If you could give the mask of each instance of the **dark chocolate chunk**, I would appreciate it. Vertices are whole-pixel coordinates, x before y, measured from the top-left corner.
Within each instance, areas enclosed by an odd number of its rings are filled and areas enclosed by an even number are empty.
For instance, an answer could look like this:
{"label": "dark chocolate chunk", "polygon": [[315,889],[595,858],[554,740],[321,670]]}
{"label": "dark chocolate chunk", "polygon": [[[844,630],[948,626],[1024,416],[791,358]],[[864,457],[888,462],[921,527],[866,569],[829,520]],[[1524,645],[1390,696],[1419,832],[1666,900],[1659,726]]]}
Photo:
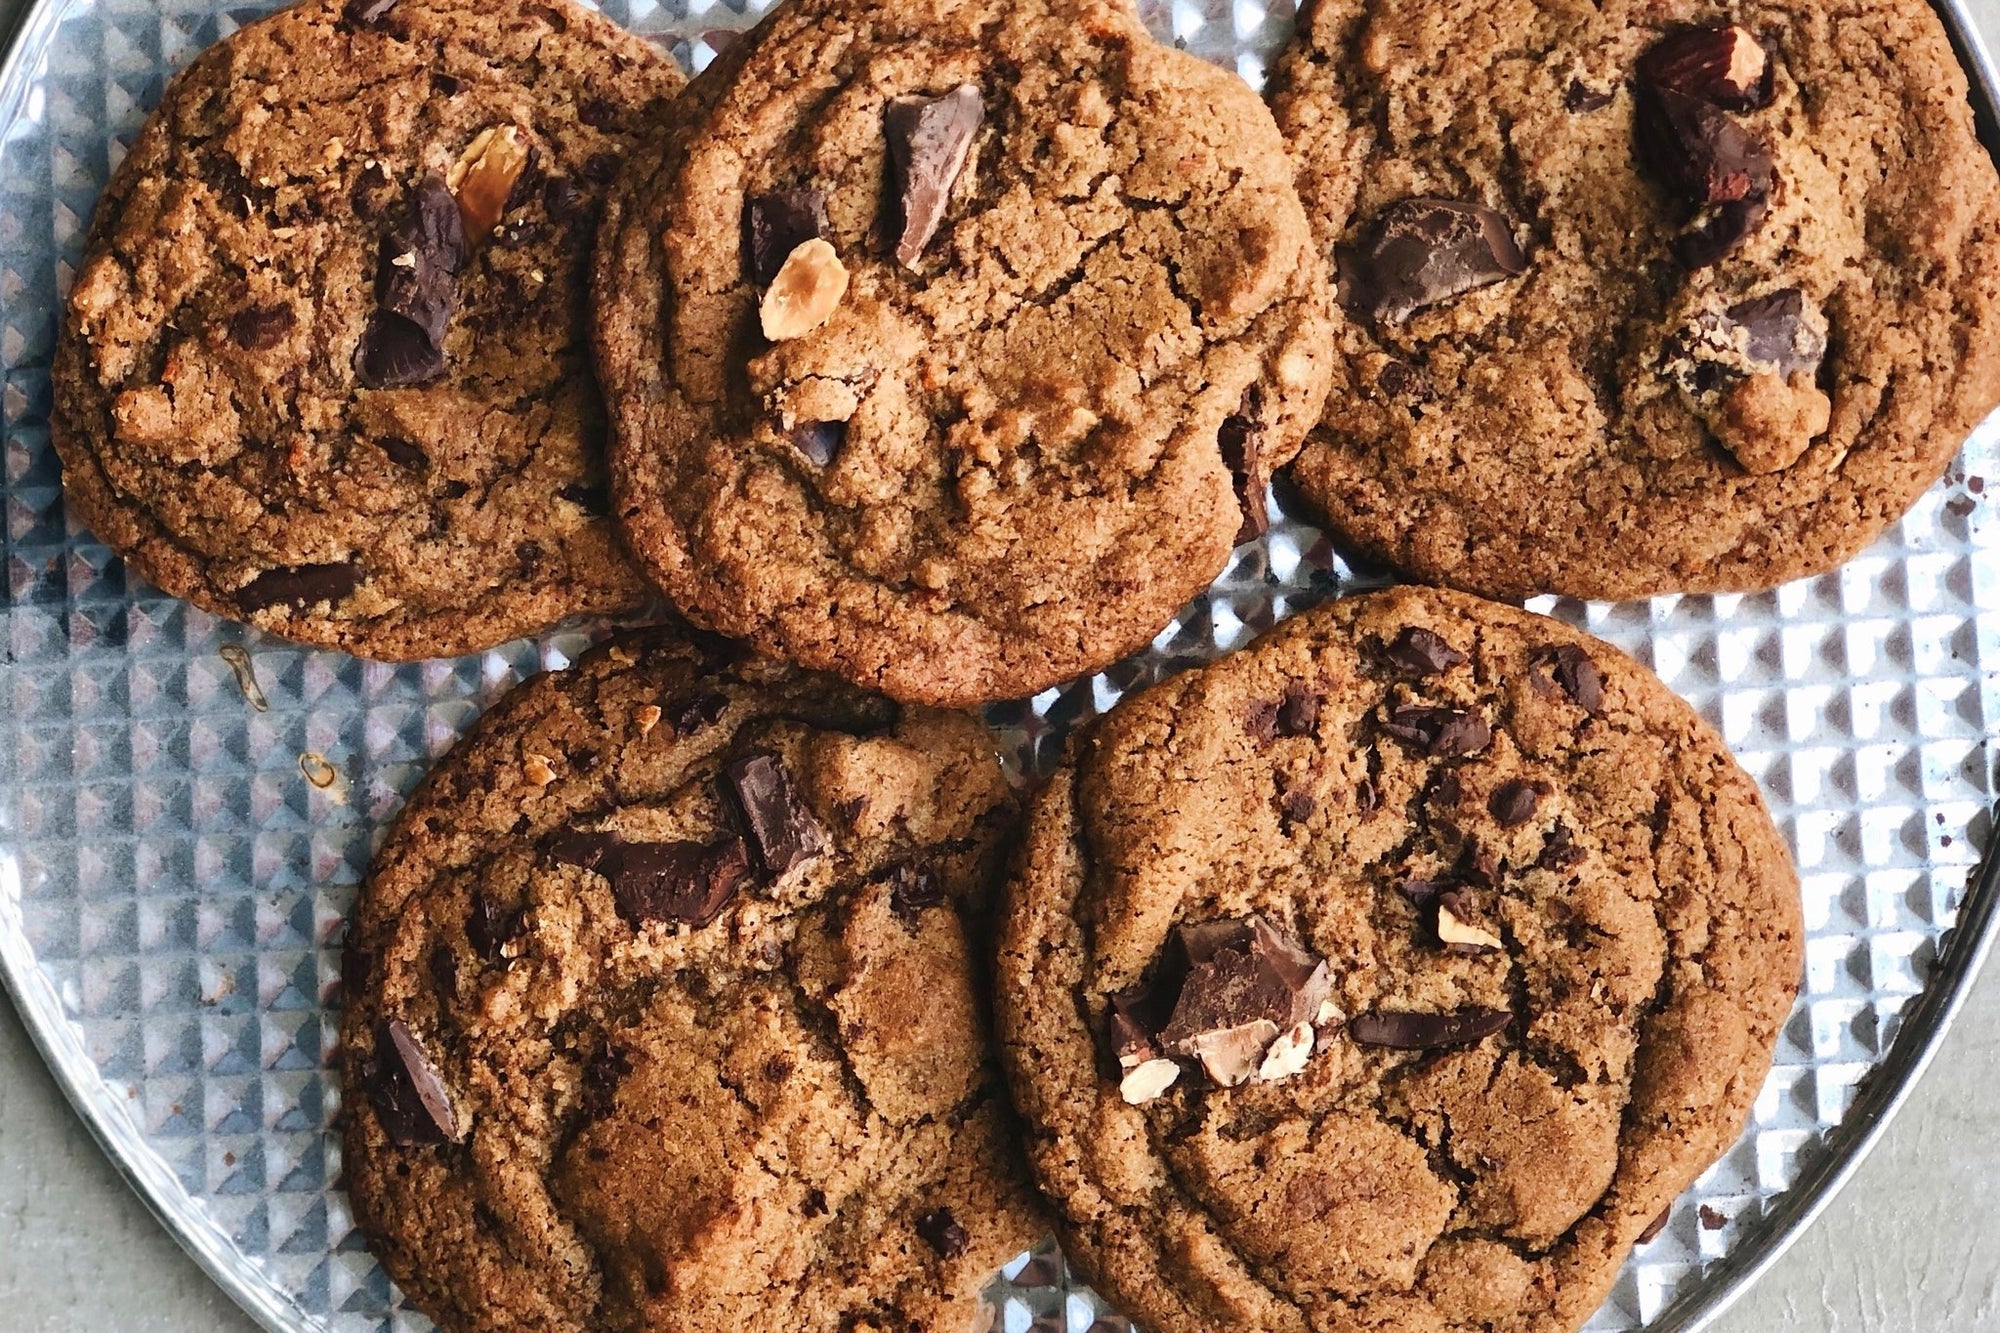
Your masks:
{"label": "dark chocolate chunk", "polygon": [[1805,319],[1805,297],[1798,288],[1787,288],[1729,306],[1727,318],[1745,334],[1745,351],[1753,360],[1774,366],[1781,377],[1787,378],[1798,372],[1815,375],[1825,352],[1825,338]]}
{"label": "dark chocolate chunk", "polygon": [[1754,194],[1746,198],[1725,202],[1703,211],[1695,223],[1675,238],[1673,245],[1675,256],[1689,269],[1708,267],[1720,261],[1760,226],[1769,209],[1768,195]]}
{"label": "dark chocolate chunk", "polygon": [[1639,1235],[1635,1243],[1641,1245],[1649,1243],[1665,1230],[1670,1221],[1672,1212],[1672,1204],[1670,1203],[1662,1211]]}
{"label": "dark chocolate chunk", "polygon": [[402,387],[432,380],[444,370],[443,339],[458,298],[457,274],[465,252],[463,227],[457,203],[441,176],[433,172],[422,179],[408,201],[402,218],[383,239],[376,275],[377,310],[371,315],[355,360],[360,383],[375,389]]}
{"label": "dark chocolate chunk", "polygon": [[915,1222],[916,1229],[924,1241],[942,1258],[951,1259],[964,1254],[969,1246],[969,1234],[955,1219],[949,1208],[940,1207],[920,1215]]}
{"label": "dark chocolate chunk", "polygon": [[1602,676],[1594,662],[1581,647],[1573,644],[1561,644],[1548,649],[1548,659],[1555,682],[1570,699],[1587,712],[1596,713],[1602,705]]}
{"label": "dark chocolate chunk", "polygon": [[1340,259],[1342,298],[1348,305],[1384,323],[1400,324],[1420,309],[1526,272],[1529,263],[1513,237],[1511,222],[1500,213],[1477,204],[1434,198],[1415,198],[1394,203],[1381,213],[1368,244],[1343,252]]}
{"label": "dark chocolate chunk", "polygon": [[1468,661],[1466,655],[1454,649],[1440,636],[1434,632],[1420,627],[1409,627],[1389,646],[1388,655],[1396,664],[1419,674],[1434,674]]}
{"label": "dark chocolate chunk", "polygon": [[1758,109],[1771,101],[1775,71],[1769,52],[1751,32],[1731,24],[1681,27],[1655,42],[1640,58],[1635,69],[1640,82],[1650,88],[1669,90],[1729,111],[1743,112]]}
{"label": "dark chocolate chunk", "polygon": [[290,306],[278,305],[267,307],[253,307],[239,312],[231,318],[228,328],[230,336],[237,345],[247,350],[267,350],[277,345],[295,324],[295,315]]}
{"label": "dark chocolate chunk", "polygon": [[691,841],[629,842],[614,833],[565,828],[549,838],[548,851],[553,860],[599,874],[609,881],[620,915],[636,928],[657,920],[704,927],[718,916],[750,873],[749,850],[741,838],[727,838],[709,845]]}
{"label": "dark chocolate chunk", "polygon": [[414,443],[395,437],[383,437],[376,440],[378,446],[390,460],[400,466],[415,472],[427,472],[431,462],[424,451]]}
{"label": "dark chocolate chunk", "polygon": [[1289,789],[1281,796],[1279,805],[1281,820],[1286,826],[1306,823],[1317,809],[1317,799],[1310,790],[1302,786]]}
{"label": "dark chocolate chunk", "polygon": [[1498,887],[1502,876],[1502,869],[1496,855],[1474,839],[1468,839],[1454,872],[1459,879],[1468,884],[1488,888]]}
{"label": "dark chocolate chunk", "polygon": [[1422,403],[1435,398],[1435,392],[1427,378],[1417,367],[1400,360],[1390,359],[1383,364],[1376,376],[1376,388],[1385,396],[1411,403]]}
{"label": "dark chocolate chunk", "polygon": [[1167,1024],[1156,1033],[1161,1045],[1169,1051],[1198,1060],[1215,1083],[1231,1088],[1255,1076],[1271,1043],[1301,1022],[1312,1022],[1331,988],[1326,966],[1261,916],[1178,927],[1175,938],[1188,966]]}
{"label": "dark chocolate chunk", "polygon": [[234,592],[233,599],[241,613],[250,614],[280,606],[302,609],[322,602],[335,603],[350,595],[363,579],[363,569],[351,561],[270,569],[265,571]]}
{"label": "dark chocolate chunk", "polygon": [[584,124],[594,128],[607,129],[617,126],[621,118],[618,104],[599,96],[588,96],[578,104],[578,117]]}
{"label": "dark chocolate chunk", "polygon": [[1491,741],[1490,727],[1478,714],[1448,707],[1413,704],[1395,706],[1380,726],[1385,733],[1438,757],[1468,755],[1483,751]]}
{"label": "dark chocolate chunk", "polygon": [[919,915],[924,911],[945,904],[946,896],[942,882],[929,868],[908,863],[900,863],[887,872],[890,888],[891,910],[912,934],[917,931]]}
{"label": "dark chocolate chunk", "polygon": [[460,91],[461,83],[458,78],[446,72],[434,70],[430,75],[432,88],[438,95],[448,98],[454,96]]}
{"label": "dark chocolate chunk", "polygon": [[584,212],[581,192],[570,178],[562,176],[551,176],[544,181],[542,189],[543,206],[551,218],[559,222],[573,220]]}
{"label": "dark chocolate chunk", "polygon": [[1535,863],[1538,868],[1555,871],[1563,870],[1581,860],[1584,854],[1581,848],[1575,845],[1571,831],[1565,823],[1559,819],[1552,826],[1545,838],[1544,843]]}
{"label": "dark chocolate chunk", "polygon": [[671,703],[666,711],[676,736],[683,737],[690,736],[721,719],[728,706],[728,696],[718,692],[701,692]]}
{"label": "dark chocolate chunk", "polygon": [[480,956],[490,962],[499,961],[504,945],[518,935],[524,923],[523,911],[507,911],[484,893],[476,893],[469,906],[466,922],[466,932],[469,943]]}
{"label": "dark chocolate chunk", "polygon": [[767,873],[777,877],[827,850],[828,841],[824,829],[800,795],[782,759],[772,751],[754,751],[730,763],[724,771]]}
{"label": "dark chocolate chunk", "polygon": [[1347,1025],[1348,1032],[1359,1044],[1403,1050],[1420,1050],[1472,1044],[1505,1030],[1511,1019],[1509,1012],[1470,1005],[1450,1013],[1380,1011],[1355,1017]]}
{"label": "dark chocolate chunk", "polygon": [[602,185],[611,183],[618,176],[622,159],[618,153],[610,151],[601,151],[591,155],[583,164],[580,173],[586,180]]}
{"label": "dark chocolate chunk", "polygon": [[1503,827],[1512,828],[1524,823],[1534,815],[1541,794],[1534,783],[1516,779],[1507,781],[1498,786],[1489,798],[1488,807],[1491,814]]}
{"label": "dark chocolate chunk", "polygon": [[1275,739],[1277,732],[1277,719],[1280,703],[1274,700],[1264,700],[1253,703],[1245,715],[1245,732],[1261,744],[1268,744]]}
{"label": "dark chocolate chunk", "polygon": [[1712,104],[1667,88],[1645,88],[1637,100],[1636,133],[1639,153],[1647,168],[1692,208],[1770,196],[1774,169],[1770,147],[1752,131]]}
{"label": "dark chocolate chunk", "polygon": [[1409,878],[1399,882],[1396,886],[1397,891],[1415,907],[1420,910],[1426,910],[1434,906],[1445,890],[1444,884],[1439,881],[1421,878]]}
{"label": "dark chocolate chunk", "polygon": [[1322,696],[1301,682],[1294,682],[1288,685],[1274,717],[1276,736],[1299,737],[1312,734],[1316,728],[1322,703]]}
{"label": "dark chocolate chunk", "polygon": [[1462,781],[1455,770],[1443,769],[1433,774],[1422,792],[1422,801],[1428,806],[1456,807],[1462,797]]}
{"label": "dark chocolate chunk", "polygon": [[825,237],[829,229],[823,193],[817,190],[791,190],[754,196],[746,203],[744,218],[744,253],[746,266],[757,286],[769,286],[793,249],[807,240]]}
{"label": "dark chocolate chunk", "polygon": [[1610,105],[1614,98],[1614,90],[1600,90],[1589,86],[1579,79],[1573,78],[1567,88],[1564,100],[1566,110],[1578,113],[1594,112]]}
{"label": "dark chocolate chunk", "polygon": [[371,1072],[371,1098],[385,1134],[397,1145],[414,1146],[456,1141],[461,1137],[459,1121],[442,1078],[410,1028],[401,1019],[390,1019],[378,1028]]}
{"label": "dark chocolate chunk", "polygon": [[837,421],[801,422],[792,428],[791,437],[793,445],[814,466],[824,468],[834,462],[844,442],[847,426],[845,422]]}
{"label": "dark chocolate chunk", "polygon": [[560,488],[558,495],[594,515],[609,515],[611,506],[610,488],[607,483],[573,483]]}
{"label": "dark chocolate chunk", "polygon": [[356,26],[372,26],[377,24],[395,8],[399,0],[348,0],[343,8],[343,17],[350,24]]}
{"label": "dark chocolate chunk", "polygon": [[966,83],[937,98],[903,97],[893,99],[884,111],[892,190],[901,203],[901,224],[894,255],[904,267],[913,269],[942,221],[953,185],[963,169],[974,137],[983,120],[983,105],[978,87]]}
{"label": "dark chocolate chunk", "polygon": [[1242,520],[1234,541],[1239,545],[1263,535],[1269,528],[1267,497],[1268,476],[1262,461],[1262,427],[1258,418],[1262,407],[1262,389],[1254,383],[1246,388],[1237,412],[1225,418],[1218,432],[1217,441],[1222,460],[1233,476]]}

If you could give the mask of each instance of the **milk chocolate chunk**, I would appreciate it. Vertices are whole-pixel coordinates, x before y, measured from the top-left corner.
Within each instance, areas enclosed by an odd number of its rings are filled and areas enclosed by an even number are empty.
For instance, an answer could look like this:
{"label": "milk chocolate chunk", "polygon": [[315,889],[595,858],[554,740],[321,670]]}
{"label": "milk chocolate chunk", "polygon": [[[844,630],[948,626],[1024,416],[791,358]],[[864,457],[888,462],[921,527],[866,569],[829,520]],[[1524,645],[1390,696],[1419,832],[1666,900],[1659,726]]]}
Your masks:
{"label": "milk chocolate chunk", "polygon": [[983,105],[979,88],[966,83],[937,98],[905,97],[892,100],[884,113],[892,185],[901,207],[901,229],[895,248],[896,259],[906,268],[914,268],[942,221],[953,185],[963,169],[974,137],[983,120]]}
{"label": "milk chocolate chunk", "polygon": [[780,876],[824,851],[829,843],[824,829],[800,795],[782,759],[772,751],[754,751],[730,763],[724,773],[740,808],[767,874]]}
{"label": "milk chocolate chunk", "polygon": [[241,613],[251,614],[278,606],[302,608],[321,603],[337,603],[352,593],[362,580],[363,569],[351,561],[275,568],[264,571],[234,593],[232,597]]}
{"label": "milk chocolate chunk", "polygon": [[1426,1012],[1382,1011],[1357,1016],[1348,1023],[1348,1031],[1357,1043],[1402,1050],[1422,1050],[1473,1044],[1505,1029],[1512,1018],[1507,1011],[1475,1006],[1468,1006],[1449,1013]]}
{"label": "milk chocolate chunk", "polygon": [[378,1029],[371,1071],[371,1098],[383,1129],[392,1142],[407,1147],[458,1141],[462,1128],[444,1081],[415,1034],[401,1019],[390,1019]]}
{"label": "milk chocolate chunk", "polygon": [[825,237],[829,230],[823,193],[817,190],[791,190],[753,196],[744,207],[744,250],[746,266],[757,286],[768,286],[793,250],[807,240]]}
{"label": "milk chocolate chunk", "polygon": [[1160,1044],[1169,1052],[1196,1059],[1214,1082],[1226,1088],[1243,1084],[1258,1072],[1267,1051],[1283,1032],[1313,1020],[1331,988],[1326,966],[1260,916],[1181,927],[1176,935],[1189,966],[1167,1025],[1157,1034]]}
{"label": "milk chocolate chunk", "polygon": [[1775,71],[1768,51],[1755,35],[1736,25],[1706,25],[1678,28],[1652,45],[1640,58],[1635,69],[1640,82],[1652,88],[1670,90],[1730,111],[1748,112],[1770,103]]}
{"label": "milk chocolate chunk", "polygon": [[1389,206],[1378,219],[1371,239],[1363,246],[1344,251],[1339,258],[1342,298],[1346,303],[1385,324],[1401,324],[1418,310],[1524,273],[1529,263],[1514,238],[1511,223],[1504,215],[1478,204],[1435,198],[1412,198]]}
{"label": "milk chocolate chunk", "polygon": [[630,842],[615,833],[568,828],[556,833],[547,846],[553,860],[602,875],[610,883],[619,915],[636,928],[658,921],[705,926],[719,915],[751,871],[748,848],[741,838],[726,838],[711,844],[682,840],[663,842]]}

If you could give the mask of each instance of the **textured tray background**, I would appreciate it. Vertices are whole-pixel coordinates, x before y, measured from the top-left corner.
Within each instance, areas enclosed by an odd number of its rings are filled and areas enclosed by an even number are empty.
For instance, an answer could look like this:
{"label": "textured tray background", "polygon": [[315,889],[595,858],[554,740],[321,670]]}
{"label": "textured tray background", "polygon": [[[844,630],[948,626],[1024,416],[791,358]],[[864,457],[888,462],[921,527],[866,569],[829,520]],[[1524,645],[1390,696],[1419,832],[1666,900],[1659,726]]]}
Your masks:
{"label": "textured tray background", "polygon": [[[161,597],[65,518],[47,427],[51,335],[94,197],[171,70],[270,6],[218,7],[208,0],[46,0],[29,18],[0,88],[0,361],[5,497],[0,520],[0,966],[59,1079],[123,1170],[207,1269],[272,1329],[420,1328],[354,1234],[338,1180],[337,1080],[328,1076],[342,921],[379,829],[423,769],[481,709],[524,672],[565,663],[591,636],[579,630],[469,658],[393,668],[295,648]],[[1982,941],[1950,935],[1963,910],[1986,922],[1990,894],[1971,890],[1996,786],[1985,736],[2000,711],[2000,530],[1975,496],[2000,470],[2000,428],[1988,425],[1943,483],[1873,550],[1838,573],[1756,597],[1670,598],[1614,606],[1536,603],[1633,651],[1715,722],[1766,793],[1800,863],[1810,931],[1807,983],[1745,1137],[1676,1208],[1671,1227],[1630,1261],[1592,1331],[1693,1327],[1778,1248],[1845,1173],[1934,1040]],[[1123,690],[1240,644],[1293,609],[1374,579],[1343,564],[1310,526],[1286,517],[1136,661],[991,714],[1022,767],[1050,758],[1067,727],[1112,705]],[[1141,0],[1153,31],[1261,83],[1263,62],[1290,30],[1290,0]],[[662,36],[685,66],[713,56],[701,33],[745,26],[764,8],[612,2],[612,16]],[[1098,1311],[1089,1296],[1049,1284],[1047,1260],[1000,1287],[1008,1332],[1091,1328]],[[219,648],[246,648],[269,709],[252,708]],[[321,791],[300,767],[308,751],[328,757],[339,779]]]}

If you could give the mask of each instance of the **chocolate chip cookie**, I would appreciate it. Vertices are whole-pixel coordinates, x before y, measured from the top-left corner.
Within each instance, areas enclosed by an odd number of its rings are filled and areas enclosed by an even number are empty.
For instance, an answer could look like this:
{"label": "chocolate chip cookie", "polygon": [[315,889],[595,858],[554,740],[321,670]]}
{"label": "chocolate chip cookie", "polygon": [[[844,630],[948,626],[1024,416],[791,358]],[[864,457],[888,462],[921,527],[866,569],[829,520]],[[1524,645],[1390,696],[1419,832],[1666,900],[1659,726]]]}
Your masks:
{"label": "chocolate chip cookie", "polygon": [[616,508],[633,550],[678,606],[709,627],[909,700],[956,704],[1026,695],[1139,648],[1221,571],[1240,534],[1259,530],[1268,474],[1293,455],[1325,394],[1331,306],[1282,143],[1265,109],[1236,76],[1151,40],[1127,5],[1110,0],[929,0],[885,6],[853,0],[790,0],[695,81],[683,129],[626,175],[608,207],[596,268],[598,366],[612,410]]}
{"label": "chocolate chip cookie", "polygon": [[390,831],[364,886],[343,963],[345,1180],[377,1253],[418,1306],[448,1329],[968,1330],[993,1270],[1044,1235],[1006,1115],[982,1014],[989,887],[1016,808],[985,731],[971,716],[901,708],[845,685],[648,632],[614,642],[507,695],[424,781]]}
{"label": "chocolate chip cookie", "polygon": [[1300,161],[1300,187],[1348,311],[1329,409],[1291,473],[1344,540],[1423,579],[1511,599],[1543,591],[1615,599],[1675,591],[1753,590],[1832,568],[1879,535],[1937,478],[1969,430],[2000,400],[2000,178],[1975,137],[1965,83],[1938,19],[1922,0],[1870,0],[1838,12],[1782,0],[1722,10],[1681,0],[1653,7],[1471,4],[1460,0],[1316,0],[1279,65],[1273,107]]}
{"label": "chocolate chip cookie", "polygon": [[1406,588],[1345,600],[1293,618],[1242,652],[1130,698],[1084,735],[1034,805],[1001,939],[996,1001],[1004,1056],[1039,1180],[1060,1210],[1067,1248],[1100,1288],[1147,1329],[1184,1330],[1577,1329],[1599,1304],[1636,1237],[1735,1138],[1763,1078],[1801,971],[1803,930],[1795,874],[1755,787],[1693,711],[1632,660],[1560,623],[1451,592]]}
{"label": "chocolate chip cookie", "polygon": [[646,589],[610,525],[602,405],[589,377],[584,328],[588,253],[605,187],[638,132],[664,116],[682,78],[651,45],[566,0],[308,0],[229,36],[173,81],[100,200],[55,360],[55,427],[71,510],[147,580],[206,609],[306,642],[394,660],[474,651],[581,613],[608,613],[638,604]]}

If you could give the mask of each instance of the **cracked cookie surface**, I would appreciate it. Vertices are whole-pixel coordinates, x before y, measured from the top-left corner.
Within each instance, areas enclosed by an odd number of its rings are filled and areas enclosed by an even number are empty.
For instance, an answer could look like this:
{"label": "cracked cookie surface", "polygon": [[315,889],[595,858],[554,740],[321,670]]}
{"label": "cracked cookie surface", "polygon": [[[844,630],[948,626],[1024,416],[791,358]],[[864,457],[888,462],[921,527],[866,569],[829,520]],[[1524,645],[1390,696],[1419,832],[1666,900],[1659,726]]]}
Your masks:
{"label": "cracked cookie surface", "polygon": [[2000,181],[1975,135],[1964,78],[1937,17],[1921,0],[1869,0],[1843,5],[1566,4],[1553,0],[1315,0],[1274,73],[1272,106],[1300,164],[1299,186],[1325,255],[1366,250],[1390,211],[1412,199],[1440,198],[1493,208],[1510,223],[1526,263],[1515,275],[1487,262],[1472,287],[1418,308],[1349,287],[1329,410],[1290,473],[1346,541],[1423,579],[1511,600],[1546,591],[1595,598],[1760,588],[1835,567],[1891,525],[1940,474],[1969,431],[2000,399]]}
{"label": "cracked cookie surface", "polygon": [[614,494],[623,531],[652,576],[693,619],[787,657],[916,701],[958,704],[1026,695],[1139,648],[1220,572],[1271,470],[1292,456],[1324,397],[1331,303],[1282,145],[1264,107],[1236,76],[1154,42],[1125,4],[1064,0],[866,5],[850,0],[791,0],[730,49],[692,85],[684,128],[626,176],[608,206],[596,273],[598,366],[612,410]]}
{"label": "cracked cookie surface", "polygon": [[970,1330],[994,1269],[1042,1237],[983,1023],[986,922],[999,849],[1016,811],[986,730],[969,715],[902,708],[834,681],[694,647],[664,631],[623,637],[503,698],[424,782],[393,826],[364,886],[343,964],[345,1173],[359,1216],[387,1267],[420,1308],[449,1329]]}
{"label": "cracked cookie surface", "polygon": [[173,81],[99,202],[55,361],[55,430],[71,510],[151,582],[208,610],[302,641],[392,659],[461,654],[537,630],[573,614],[618,612],[642,601],[646,583],[619,546],[609,516],[602,405],[590,380],[585,342],[587,259],[605,186],[634,137],[661,117],[683,81],[671,62],[644,41],[568,1],[307,0],[225,38]]}
{"label": "cracked cookie surface", "polygon": [[[1028,1125],[1030,1162],[1057,1208],[1067,1250],[1105,1294],[1146,1328],[1523,1333],[1576,1329],[1595,1311],[1636,1237],[1735,1138],[1759,1087],[1801,974],[1803,930],[1795,873],[1753,783],[1691,709],[1629,658],[1557,622],[1449,592],[1406,588],[1344,600],[1291,619],[1245,650],[1128,699],[1085,734],[1033,805],[1001,932],[996,1007],[1010,1087]],[[1266,1056],[1209,1077],[1215,1049],[1243,995],[1307,1001],[1256,1034]],[[1289,981],[1274,989],[1212,942],[1248,919]],[[1201,1055],[1148,1080],[1119,1079],[1192,1026]],[[1171,1024],[1145,1014],[1164,982],[1183,991]],[[1270,1035],[1302,1015],[1310,1025],[1292,1042]]]}

